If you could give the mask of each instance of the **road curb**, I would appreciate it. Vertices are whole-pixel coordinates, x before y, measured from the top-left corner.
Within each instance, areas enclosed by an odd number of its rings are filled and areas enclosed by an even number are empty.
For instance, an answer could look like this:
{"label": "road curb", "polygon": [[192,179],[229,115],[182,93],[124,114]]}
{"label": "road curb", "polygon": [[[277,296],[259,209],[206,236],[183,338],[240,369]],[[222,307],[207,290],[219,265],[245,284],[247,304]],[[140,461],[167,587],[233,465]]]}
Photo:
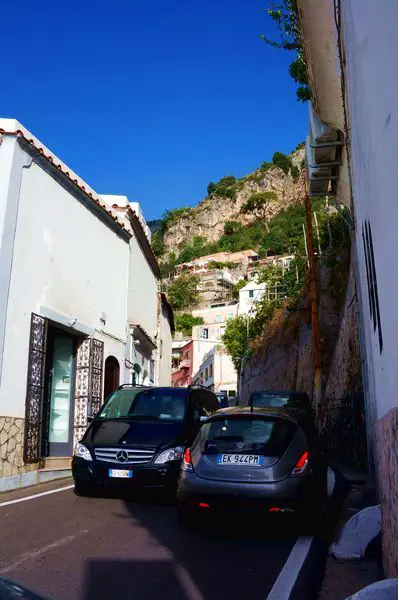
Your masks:
{"label": "road curb", "polygon": [[286,562],[268,596],[266,600],[309,600],[315,596],[322,579],[322,567],[327,556],[328,546],[312,537],[300,537],[293,548]]}
{"label": "road curb", "polygon": [[335,527],[330,527],[330,523],[337,524],[338,518],[347,495],[349,487],[346,478],[337,471],[333,470],[332,485],[328,486],[328,501],[323,510],[321,520],[327,521],[328,525],[325,529],[325,534],[320,538],[312,537],[306,538],[302,536],[298,539],[266,600],[311,600],[315,598],[323,580],[324,570],[329,551],[329,547],[333,540],[335,533]]}

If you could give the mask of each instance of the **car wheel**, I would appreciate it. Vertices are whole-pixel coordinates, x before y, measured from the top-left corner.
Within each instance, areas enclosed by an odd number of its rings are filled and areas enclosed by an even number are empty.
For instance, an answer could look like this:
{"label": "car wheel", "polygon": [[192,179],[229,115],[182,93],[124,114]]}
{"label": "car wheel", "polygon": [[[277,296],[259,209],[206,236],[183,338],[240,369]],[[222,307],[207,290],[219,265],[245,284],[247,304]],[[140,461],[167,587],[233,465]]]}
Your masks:
{"label": "car wheel", "polygon": [[95,491],[93,486],[91,484],[79,482],[75,481],[75,485],[74,490],[76,494],[77,495],[81,497],[89,497],[94,496]]}

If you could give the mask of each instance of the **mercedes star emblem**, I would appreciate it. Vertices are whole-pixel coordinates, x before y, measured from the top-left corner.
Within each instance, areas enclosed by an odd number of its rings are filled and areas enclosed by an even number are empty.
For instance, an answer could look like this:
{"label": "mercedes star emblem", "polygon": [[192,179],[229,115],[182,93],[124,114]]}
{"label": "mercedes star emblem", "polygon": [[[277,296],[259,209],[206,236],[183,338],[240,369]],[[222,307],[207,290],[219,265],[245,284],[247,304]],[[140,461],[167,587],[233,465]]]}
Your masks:
{"label": "mercedes star emblem", "polygon": [[120,450],[122,451],[118,451],[116,455],[116,460],[121,463],[126,463],[128,459],[128,455],[126,451],[124,450]]}

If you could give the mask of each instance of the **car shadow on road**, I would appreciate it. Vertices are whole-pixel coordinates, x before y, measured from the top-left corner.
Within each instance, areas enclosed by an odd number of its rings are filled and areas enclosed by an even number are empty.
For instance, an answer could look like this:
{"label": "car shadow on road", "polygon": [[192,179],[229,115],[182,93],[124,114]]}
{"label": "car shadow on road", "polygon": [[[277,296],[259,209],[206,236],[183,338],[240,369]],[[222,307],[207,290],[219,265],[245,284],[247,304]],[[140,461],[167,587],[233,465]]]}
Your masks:
{"label": "car shadow on road", "polygon": [[98,559],[88,561],[86,566],[84,600],[149,600],[161,598],[163,600],[186,600],[195,596],[189,596],[189,589],[184,589],[185,582],[182,575],[172,561],[162,560],[119,560]]}
{"label": "car shadow on road", "polygon": [[[239,600],[250,594],[251,600],[264,600],[285,562],[296,539],[296,535],[289,524],[278,521],[259,524],[258,520],[249,521],[244,517],[232,517],[223,523],[212,521],[194,530],[187,529],[180,524],[174,504],[163,500],[160,496],[141,496],[122,500],[125,510],[117,515],[133,526],[145,529],[149,547],[153,547],[154,561],[91,561],[87,566],[87,583],[85,600],[97,600],[101,598],[145,600],[161,599],[218,600],[224,598]],[[160,562],[155,559],[160,547],[168,558]],[[118,596],[111,592],[118,581]],[[142,549],[145,556],[148,552],[148,546]],[[105,593],[108,588],[109,596]]]}

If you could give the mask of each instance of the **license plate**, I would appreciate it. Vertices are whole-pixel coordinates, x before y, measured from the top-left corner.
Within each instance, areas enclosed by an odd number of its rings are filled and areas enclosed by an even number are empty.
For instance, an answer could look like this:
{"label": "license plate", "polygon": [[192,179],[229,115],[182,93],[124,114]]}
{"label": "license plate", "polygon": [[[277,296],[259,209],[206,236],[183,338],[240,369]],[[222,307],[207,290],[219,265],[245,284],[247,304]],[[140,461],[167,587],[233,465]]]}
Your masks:
{"label": "license plate", "polygon": [[252,455],[230,454],[218,454],[218,464],[234,465],[257,466],[262,466],[264,457],[259,455]]}
{"label": "license plate", "polygon": [[108,473],[110,478],[132,478],[133,474],[134,473],[130,470],[129,470],[109,469]]}

